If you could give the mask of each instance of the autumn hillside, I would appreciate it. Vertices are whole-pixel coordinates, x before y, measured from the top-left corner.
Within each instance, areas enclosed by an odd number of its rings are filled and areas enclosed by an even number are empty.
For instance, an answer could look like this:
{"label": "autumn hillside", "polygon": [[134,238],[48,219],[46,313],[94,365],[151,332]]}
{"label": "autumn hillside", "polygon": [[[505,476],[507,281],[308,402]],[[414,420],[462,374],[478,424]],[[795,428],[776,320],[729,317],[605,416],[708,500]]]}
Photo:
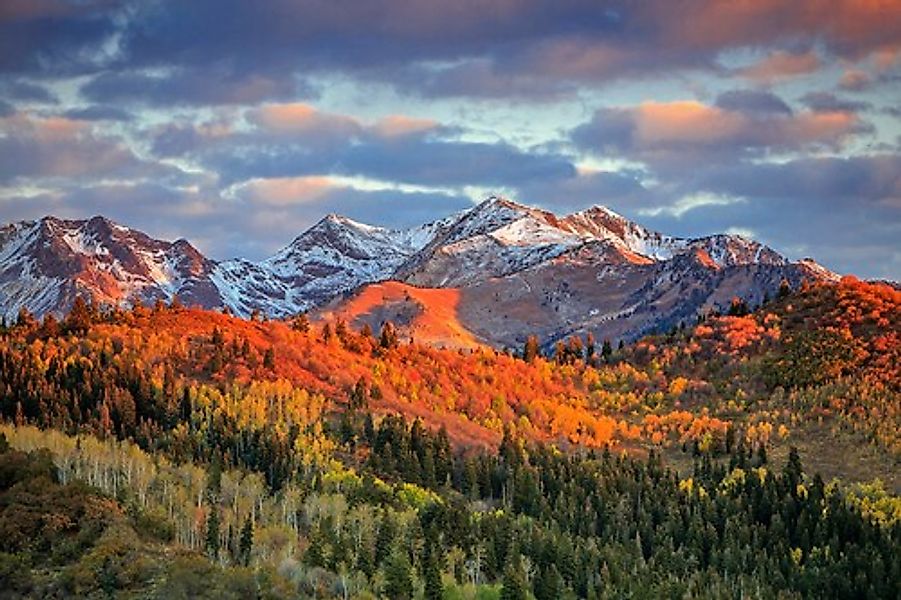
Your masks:
{"label": "autumn hillside", "polygon": [[[890,286],[845,279],[841,284],[816,286],[782,296],[749,315],[740,301],[730,315],[712,316],[693,326],[645,339],[621,349],[578,337],[559,344],[553,357],[524,359],[487,349],[445,350],[401,340],[393,328],[353,331],[340,320],[311,326],[304,317],[289,322],[239,319],[219,312],[162,306],[101,314],[83,305],[64,322],[35,322],[26,315],[0,339],[2,412],[10,418],[70,430],[85,422],[125,437],[156,438],[156,432],[176,424],[187,412],[186,402],[235,419],[284,428],[322,414],[340,413],[348,408],[417,417],[434,429],[445,427],[456,446],[496,445],[505,426],[531,439],[570,445],[634,448],[668,447],[704,451],[728,448],[737,435],[752,445],[799,442],[814,425],[841,444],[857,445],[861,440],[896,461],[899,454],[899,291]],[[878,458],[875,473],[883,473],[885,460]],[[851,466],[838,464],[833,471],[844,474]]]}
{"label": "autumn hillside", "polygon": [[[100,396],[98,403],[79,406],[99,419],[103,405],[110,411],[114,427],[123,432],[151,416],[138,395],[177,404],[184,388],[195,390],[271,386],[320,398],[328,410],[346,408],[356,388],[364,397],[357,401],[372,410],[401,412],[411,418],[419,416],[434,427],[446,426],[453,439],[462,444],[493,444],[499,441],[503,423],[511,423],[530,437],[599,445],[613,441],[616,423],[591,406],[598,401],[598,373],[581,367],[561,368],[540,359],[533,364],[491,350],[461,351],[441,350],[397,340],[389,330],[380,337],[352,331],[340,324],[313,328],[285,322],[244,320],[215,312],[190,309],[157,307],[97,317],[77,335],[55,335],[55,325],[14,328],[3,341],[1,358],[15,374],[5,387],[4,413],[14,416],[19,409],[26,420],[65,427],[66,419],[50,407],[62,388],[77,384],[70,377],[58,377],[62,371],[115,389]],[[177,411],[177,405],[160,408],[163,413]],[[16,399],[22,390],[31,390],[24,398]]]}
{"label": "autumn hillside", "polygon": [[174,305],[104,313],[79,301],[66,319],[38,322],[24,311],[13,326],[0,328],[0,587],[27,597],[107,597],[125,589],[134,597],[278,597],[503,598],[531,587],[535,598],[658,597],[755,597],[817,598],[898,597],[901,470],[898,289],[849,279],[835,285],[788,290],[753,312],[738,298],[727,315],[712,315],[628,346],[578,338],[561,341],[548,357],[535,337],[515,353],[442,349],[402,340],[393,325],[355,331],[338,319],[312,325],[303,315],[286,322],[250,320]]}

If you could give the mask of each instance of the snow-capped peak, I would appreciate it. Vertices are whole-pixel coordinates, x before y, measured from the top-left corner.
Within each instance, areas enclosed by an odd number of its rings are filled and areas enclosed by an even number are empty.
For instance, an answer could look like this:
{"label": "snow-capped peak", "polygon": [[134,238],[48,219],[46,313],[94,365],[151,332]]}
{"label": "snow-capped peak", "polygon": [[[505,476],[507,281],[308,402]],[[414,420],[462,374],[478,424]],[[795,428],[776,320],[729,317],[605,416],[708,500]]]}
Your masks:
{"label": "snow-capped peak", "polygon": [[[80,221],[47,217],[38,221],[16,223],[0,228],[0,311],[11,317],[22,305],[39,314],[64,311],[77,294],[88,294],[102,302],[117,303],[171,298],[177,294],[185,303],[213,307],[227,306],[242,316],[259,309],[276,318],[315,308],[364,284],[392,278],[416,285],[464,287],[554,264],[564,264],[573,256],[591,257],[613,270],[620,268],[617,256],[631,257],[628,262],[640,269],[663,263],[688,252],[703,252],[713,266],[725,268],[747,265],[786,266],[789,261],[768,247],[738,236],[720,235],[689,240],[667,236],[643,227],[599,204],[563,217],[495,195],[469,209],[431,223],[405,229],[392,229],[369,225],[338,214],[328,214],[268,259],[258,262],[241,259],[218,262],[207,259],[184,239],[173,242],[160,241],[99,216]],[[812,261],[799,263],[811,277],[834,280],[835,276]]]}
{"label": "snow-capped peak", "polygon": [[603,240],[654,260],[666,260],[686,248],[686,240],[667,236],[639,225],[604,206],[596,205],[587,209],[568,215],[560,220],[561,227],[579,235],[588,240]]}

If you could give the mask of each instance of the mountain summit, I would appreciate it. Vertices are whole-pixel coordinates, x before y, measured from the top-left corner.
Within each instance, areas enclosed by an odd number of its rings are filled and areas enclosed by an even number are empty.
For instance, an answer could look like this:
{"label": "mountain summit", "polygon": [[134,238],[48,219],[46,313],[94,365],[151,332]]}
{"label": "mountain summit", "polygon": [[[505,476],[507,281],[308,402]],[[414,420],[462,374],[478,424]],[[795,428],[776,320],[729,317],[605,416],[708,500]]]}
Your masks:
{"label": "mountain summit", "polygon": [[[550,339],[588,330],[612,337],[630,337],[689,318],[701,310],[726,306],[734,295],[755,303],[775,292],[783,278],[796,285],[804,279],[832,279],[836,276],[811,260],[792,262],[759,242],[728,234],[692,239],[677,238],[649,230],[600,205],[564,217],[493,196],[470,209],[435,222],[402,231],[371,226],[330,213],[273,256],[260,262],[237,259],[217,262],[206,258],[187,241],[163,242],[98,216],[87,220],[43,219],[10,224],[0,229],[0,311],[9,321],[24,307],[39,315],[65,312],[79,294],[101,303],[119,305],[172,299],[209,308],[227,308],[245,317],[255,310],[279,318],[325,306],[328,313],[341,312],[343,300],[367,284],[390,280],[418,288],[454,289],[461,326],[485,342],[498,345],[517,343],[530,331]],[[384,307],[367,312],[370,318],[399,317]],[[428,310],[427,302],[419,302],[412,312]],[[366,320],[368,315],[348,314],[353,320]]]}

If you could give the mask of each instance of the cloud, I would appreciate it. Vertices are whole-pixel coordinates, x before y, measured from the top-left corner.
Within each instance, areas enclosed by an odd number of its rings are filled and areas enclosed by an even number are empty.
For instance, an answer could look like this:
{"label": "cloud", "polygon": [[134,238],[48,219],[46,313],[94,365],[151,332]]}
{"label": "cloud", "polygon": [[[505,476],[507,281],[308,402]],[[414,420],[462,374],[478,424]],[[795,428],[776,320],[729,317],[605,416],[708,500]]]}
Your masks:
{"label": "cloud", "polygon": [[321,140],[347,139],[360,135],[363,131],[363,125],[353,117],[322,112],[309,104],[301,103],[290,103],[286,104],[270,104],[248,112],[248,120],[266,132],[275,136],[298,137],[308,140],[316,139]]}
{"label": "cloud", "polygon": [[769,84],[781,80],[809,74],[819,69],[821,65],[821,61],[815,52],[809,51],[802,53],[794,53],[783,51],[776,51],[753,65],[739,70],[738,75],[759,83]]}
{"label": "cloud", "polygon": [[567,178],[535,180],[516,186],[513,196],[523,203],[540,206],[558,213],[568,213],[584,209],[597,204],[604,205],[619,211],[636,210],[641,207],[655,205],[666,201],[656,191],[648,188],[642,182],[644,173],[625,170],[613,171],[596,170],[598,171],[577,171]]}
{"label": "cloud", "polygon": [[831,93],[827,92],[808,92],[801,97],[800,101],[813,111],[818,112],[831,113],[835,112],[850,113],[857,113],[867,111],[872,109],[872,105],[868,102],[842,99]]}
{"label": "cloud", "polygon": [[[324,180],[307,179],[295,181],[255,181],[227,198],[206,187],[173,187],[152,182],[79,186],[65,186],[53,191],[30,196],[0,196],[0,210],[8,219],[19,220],[47,214],[71,218],[84,218],[89,215],[101,214],[162,239],[186,238],[211,258],[223,259],[237,256],[256,260],[268,257],[329,212],[336,212],[364,222],[391,227],[408,227],[439,218],[471,206],[469,199],[459,195],[388,190],[364,190]],[[301,195],[295,202],[286,201],[292,192]]]}
{"label": "cloud", "polygon": [[659,230],[692,236],[725,231],[730,228],[741,228],[756,231],[758,239],[795,258],[811,256],[832,269],[875,277],[898,278],[901,271],[901,203],[901,154],[883,154],[847,158],[807,158],[778,163],[745,163],[725,165],[706,165],[682,177],[669,179],[665,184],[671,197],[682,199],[703,196],[735,200],[731,202],[702,204],[683,211],[675,210],[680,202],[660,202],[661,209],[630,213]]}
{"label": "cloud", "polygon": [[377,121],[371,130],[378,136],[384,138],[395,138],[424,133],[438,129],[439,125],[437,121],[430,119],[416,118],[403,115],[390,115]]}
{"label": "cloud", "polygon": [[275,206],[287,206],[314,202],[320,199],[337,185],[328,177],[316,176],[308,176],[306,177],[297,177],[262,179],[255,179],[249,180],[237,186],[236,194],[254,204],[259,204]]}
{"label": "cloud", "polygon": [[12,100],[50,104],[56,104],[59,99],[44,87],[40,85],[19,79],[4,81],[0,85],[0,95]]}
{"label": "cloud", "polygon": [[96,121],[113,121],[126,122],[134,120],[134,115],[118,107],[105,105],[91,105],[81,108],[76,108],[68,110],[64,114],[65,117],[73,120]]}
{"label": "cloud", "polygon": [[[753,111],[706,105],[696,101],[646,102],[634,107],[598,109],[591,120],[572,131],[572,139],[580,148],[602,155],[623,155],[659,168],[680,168],[705,161],[726,162],[769,153],[822,148],[838,149],[852,136],[870,132],[872,128],[853,113],[804,111],[796,113],[773,112],[774,104],[770,100],[767,111],[756,109],[760,102],[758,97]],[[733,99],[726,105],[738,106]]]}
{"label": "cloud", "polygon": [[776,114],[791,115],[793,111],[780,97],[768,91],[752,90],[733,90],[722,93],[718,96],[715,103],[717,107],[730,111],[766,114]]}
{"label": "cloud", "polygon": [[[897,26],[901,12],[896,3],[838,0],[726,2],[715,0],[652,0],[640,3],[588,0],[561,3],[551,0],[503,0],[426,3],[415,0],[385,0],[337,5],[321,0],[272,0],[265,9],[235,0],[166,1],[149,3],[64,2],[13,3],[0,17],[0,70],[46,75],[95,73],[114,68],[85,90],[94,101],[109,102],[116,98],[160,103],[166,96],[189,103],[241,103],[283,98],[297,76],[338,72],[395,84],[407,91],[432,95],[502,96],[574,92],[579,84],[605,85],[618,78],[695,69],[722,72],[717,59],[726,51],[750,48],[766,49],[771,55],[744,72],[755,81],[769,81],[817,69],[823,56],[834,56],[853,63],[871,55],[878,64],[891,63],[901,44]],[[175,74],[156,81],[145,69],[176,68]],[[149,95],[142,99],[135,88],[147,84]]]}
{"label": "cloud", "polygon": [[865,71],[858,69],[847,69],[842,75],[839,84],[839,88],[849,91],[861,91],[869,87],[872,82],[872,76]]}
{"label": "cloud", "polygon": [[8,182],[20,178],[71,178],[166,176],[176,172],[173,168],[142,160],[121,140],[111,137],[97,134],[86,122],[60,117],[39,117],[26,113],[15,113],[0,120],[0,154],[6,158],[0,163],[0,182]]}
{"label": "cloud", "polygon": [[432,120],[394,114],[374,121],[365,121],[348,115],[326,112],[304,103],[265,104],[245,112],[249,128],[232,129],[217,122],[200,125],[189,123],[170,124],[151,133],[154,152],[160,156],[182,156],[220,175],[225,186],[255,178],[276,179],[326,174],[362,177],[384,181],[435,187],[476,185],[483,186],[506,186],[512,182],[524,183],[540,179],[553,181],[570,177],[576,172],[570,158],[561,154],[521,149],[507,143],[462,141],[456,138],[457,131]]}
{"label": "cloud", "polygon": [[[254,179],[236,186],[233,194],[250,214],[264,213],[263,220],[293,236],[329,213],[338,213],[365,223],[395,228],[409,227],[440,218],[472,206],[472,202],[464,196],[444,193],[402,191],[393,189],[364,190],[328,177],[316,176]],[[289,223],[290,227],[286,229],[284,223]]]}
{"label": "cloud", "polygon": [[290,76],[280,76],[261,73],[242,73],[220,66],[206,68],[175,68],[168,72],[160,74],[135,71],[107,72],[100,74],[81,87],[81,94],[89,100],[102,103],[124,102],[162,106],[185,105],[208,105],[253,104],[268,100],[315,96],[313,90]]}

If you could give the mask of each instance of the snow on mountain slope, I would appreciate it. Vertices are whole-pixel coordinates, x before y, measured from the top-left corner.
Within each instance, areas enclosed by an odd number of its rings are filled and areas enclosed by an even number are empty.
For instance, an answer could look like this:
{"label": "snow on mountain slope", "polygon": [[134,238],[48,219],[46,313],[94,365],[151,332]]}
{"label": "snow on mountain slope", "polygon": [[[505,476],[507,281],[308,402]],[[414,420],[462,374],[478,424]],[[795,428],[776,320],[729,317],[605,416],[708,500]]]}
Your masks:
{"label": "snow on mountain slope", "polygon": [[102,217],[94,217],[88,220],[68,220],[46,217],[40,220],[9,225],[0,232],[0,311],[10,320],[22,306],[37,314],[66,311],[77,295],[89,296],[100,303],[117,304],[134,301],[150,302],[157,299],[170,300],[176,293],[184,301],[205,306],[216,306],[219,302],[217,290],[206,280],[212,264],[186,241],[166,242],[156,240],[140,232],[113,223]]}
{"label": "snow on mountain slope", "polygon": [[215,267],[212,278],[227,305],[238,314],[247,316],[256,308],[273,317],[282,317],[308,310],[354,289],[362,284],[388,279],[401,264],[430,241],[446,223],[439,221],[406,230],[393,230],[367,225],[333,214],[327,216],[273,256],[259,263],[254,263],[241,259],[222,262]]}
{"label": "snow on mountain slope", "polygon": [[676,253],[683,251],[688,243],[684,240],[664,235],[641,226],[602,206],[594,206],[588,209],[564,217],[560,222],[561,228],[578,234],[585,239],[606,240],[622,246],[633,252],[655,260],[665,260],[670,258]]}
{"label": "snow on mountain slope", "polygon": [[753,264],[764,264],[780,266],[790,263],[787,259],[768,247],[753,240],[741,236],[728,234],[718,234],[688,241],[687,248],[705,250],[715,263],[720,267]]}
{"label": "snow on mountain slope", "polygon": [[415,285],[440,287],[469,285],[488,277],[503,276],[559,255],[568,249],[583,243],[580,235],[560,229],[555,215],[546,211],[523,206],[502,198],[492,197],[486,201],[463,213],[419,252],[397,269],[394,277]]}
{"label": "snow on mountain slope", "polygon": [[[419,287],[470,289],[459,296],[467,310],[492,326],[479,329],[481,338],[490,339],[490,329],[507,323],[512,337],[519,335],[508,316],[518,314],[526,327],[531,314],[544,314],[548,333],[616,320],[624,334],[659,321],[664,313],[676,316],[697,308],[701,300],[729,293],[752,296],[777,284],[781,276],[832,280],[836,276],[812,261],[792,263],[765,245],[739,236],[717,235],[694,239],[675,238],[651,231],[599,205],[564,217],[494,196],[470,209],[418,228],[394,230],[366,225],[338,215],[328,215],[271,257],[260,262],[238,259],[217,262],[206,258],[184,240],[165,242],[99,217],[84,221],[70,221],[52,218],[12,224],[0,229],[0,310],[9,320],[23,305],[38,315],[65,312],[77,295],[87,295],[104,304],[126,304],[178,297],[186,304],[229,309],[245,317],[258,310],[271,317],[284,317],[340,301],[365,284],[393,279]],[[504,302],[504,314],[475,308],[470,300],[490,291],[484,301],[492,303],[505,294],[541,308],[524,310],[512,300]],[[573,295],[567,287],[572,276],[582,281],[579,295]]]}

